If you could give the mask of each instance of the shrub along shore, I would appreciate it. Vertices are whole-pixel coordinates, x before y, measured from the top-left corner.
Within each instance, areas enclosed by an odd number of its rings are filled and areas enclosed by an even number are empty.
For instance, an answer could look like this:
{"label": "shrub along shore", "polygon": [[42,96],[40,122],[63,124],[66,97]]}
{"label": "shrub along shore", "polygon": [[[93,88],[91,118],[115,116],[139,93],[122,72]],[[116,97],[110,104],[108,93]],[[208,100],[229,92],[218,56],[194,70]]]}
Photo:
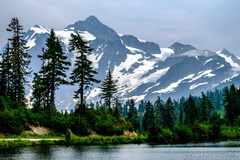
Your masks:
{"label": "shrub along shore", "polygon": [[[227,141],[231,140],[236,141],[240,141],[240,131],[238,127],[234,126],[229,126],[223,125],[218,128],[214,126],[215,128],[205,125],[201,124],[201,125],[196,124],[191,127],[188,127],[184,125],[178,125],[174,127],[174,132],[168,129],[160,128],[150,129],[158,134],[150,133],[145,135],[139,134],[136,136],[103,136],[99,135],[91,136],[80,136],[72,135],[69,131],[64,135],[60,135],[52,133],[45,135],[32,134],[14,135],[7,135],[9,136],[1,135],[0,138],[0,147],[23,147],[27,146],[48,145],[97,145],[120,144],[170,144],[191,143],[208,142]],[[217,129],[220,133],[215,133]]]}

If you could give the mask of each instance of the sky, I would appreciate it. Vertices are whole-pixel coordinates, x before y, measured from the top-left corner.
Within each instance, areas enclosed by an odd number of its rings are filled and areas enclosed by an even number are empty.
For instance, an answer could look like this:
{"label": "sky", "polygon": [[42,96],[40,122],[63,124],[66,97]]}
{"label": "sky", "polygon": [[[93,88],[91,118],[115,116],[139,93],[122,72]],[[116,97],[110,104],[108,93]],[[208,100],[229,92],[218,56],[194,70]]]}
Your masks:
{"label": "sky", "polygon": [[235,55],[240,56],[240,0],[9,0],[1,2],[0,9],[0,49],[12,35],[5,30],[13,17],[17,17],[24,28],[25,33],[31,27],[37,24],[55,30],[62,30],[69,25],[74,23],[80,20],[84,20],[91,15],[95,16],[103,23],[116,31],[117,33],[133,35],[140,39],[154,42],[158,44],[163,48],[171,46],[175,42],[179,42],[185,44],[189,44],[199,49],[215,51],[221,50],[225,48]]}

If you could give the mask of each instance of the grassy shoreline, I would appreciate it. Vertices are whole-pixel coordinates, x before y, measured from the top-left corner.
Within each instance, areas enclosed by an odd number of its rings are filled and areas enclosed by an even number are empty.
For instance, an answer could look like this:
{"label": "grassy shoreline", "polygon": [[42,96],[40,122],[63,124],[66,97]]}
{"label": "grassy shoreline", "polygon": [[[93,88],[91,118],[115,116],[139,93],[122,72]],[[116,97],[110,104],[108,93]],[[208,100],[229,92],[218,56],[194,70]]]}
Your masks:
{"label": "grassy shoreline", "polygon": [[[148,143],[147,138],[143,136],[136,137],[118,136],[105,136],[87,137],[71,136],[71,139],[64,139],[64,137],[61,137],[61,139],[56,139],[44,138],[40,139],[40,138],[35,141],[36,137],[31,138],[32,140],[24,138],[13,139],[13,138],[0,139],[0,146],[1,148],[22,147],[32,146],[47,145],[68,145],[66,146],[73,145],[98,145],[119,144],[152,144],[156,145],[157,144],[161,144],[161,143]],[[240,139],[218,139],[220,140],[212,141],[193,141],[185,143],[205,143],[209,142],[209,143],[213,142],[228,141],[240,141]],[[176,143],[168,143],[171,144],[181,144],[178,142]],[[162,144],[166,144],[167,143],[163,143]]]}
{"label": "grassy shoreline", "polygon": [[116,136],[105,136],[87,137],[72,136],[70,137],[72,138],[67,140],[62,137],[58,139],[44,138],[35,138],[37,137],[27,139],[25,138],[17,137],[19,138],[8,138],[0,139],[0,146],[1,148],[8,147],[23,147],[28,146],[47,145],[98,145],[117,144],[135,144],[146,143],[146,138],[144,137],[136,137]]}

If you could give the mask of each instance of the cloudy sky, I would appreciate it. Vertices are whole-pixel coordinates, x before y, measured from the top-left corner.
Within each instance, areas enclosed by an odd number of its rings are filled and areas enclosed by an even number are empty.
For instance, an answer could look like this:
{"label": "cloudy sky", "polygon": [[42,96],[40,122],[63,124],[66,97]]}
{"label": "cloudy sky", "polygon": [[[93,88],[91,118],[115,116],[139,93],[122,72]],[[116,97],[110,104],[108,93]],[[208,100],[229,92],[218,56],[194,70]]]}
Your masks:
{"label": "cloudy sky", "polygon": [[123,34],[130,34],[142,39],[149,41],[153,41],[157,43],[162,47],[168,47],[175,42],[190,44],[200,49],[208,49],[212,51],[218,51],[226,47],[230,52],[240,56],[240,0],[7,0],[0,3],[0,48],[5,43],[10,34],[5,31],[7,27],[13,17],[18,17],[26,32],[31,27],[37,24],[45,26],[47,28],[52,28],[56,30],[61,30],[70,24],[80,20],[85,20],[89,15],[94,15],[103,23],[112,28],[117,32]]}

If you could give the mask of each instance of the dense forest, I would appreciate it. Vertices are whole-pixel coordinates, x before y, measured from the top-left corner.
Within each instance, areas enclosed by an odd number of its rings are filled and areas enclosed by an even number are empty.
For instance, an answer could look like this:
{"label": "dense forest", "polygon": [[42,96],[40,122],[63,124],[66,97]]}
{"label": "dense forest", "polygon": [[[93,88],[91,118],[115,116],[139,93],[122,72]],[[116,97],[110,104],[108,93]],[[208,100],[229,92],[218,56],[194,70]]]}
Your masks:
{"label": "dense forest", "polygon": [[[52,29],[45,43],[45,47],[38,57],[42,62],[42,66],[38,73],[32,73],[30,66],[32,56],[28,54],[28,46],[23,38],[24,32],[17,18],[13,18],[6,31],[13,33],[9,39],[5,49],[1,54],[0,73],[0,133],[5,134],[20,134],[25,130],[29,129],[28,124],[47,127],[51,129],[54,133],[65,134],[70,129],[73,134],[81,136],[87,136],[94,132],[100,135],[108,136],[115,135],[122,135],[125,130],[130,131],[134,131],[141,135],[147,137],[148,142],[165,143],[199,141],[205,141],[223,139],[231,139],[240,137],[239,127],[240,123],[240,90],[233,85],[220,90],[210,91],[199,96],[194,96],[190,95],[177,100],[169,98],[164,102],[159,96],[154,102],[146,101],[141,101],[137,106],[134,99],[123,100],[117,96],[118,87],[114,80],[110,68],[106,73],[106,78],[101,81],[93,77],[98,73],[92,68],[92,62],[88,59],[88,55],[93,51],[78,33],[71,34],[69,42],[70,51],[78,54],[74,64],[74,69],[69,78],[65,73],[68,68],[71,64],[67,59],[59,40]],[[77,101],[74,111],[70,112],[66,111],[58,111],[55,107],[55,92],[61,85],[76,85],[76,91],[74,91],[73,96]],[[85,94],[91,87],[94,83],[101,83],[100,94],[101,101],[88,104],[85,100]],[[34,75],[32,88],[33,90],[31,100],[34,108],[28,108],[26,104],[25,93],[25,87],[28,75]]]}

